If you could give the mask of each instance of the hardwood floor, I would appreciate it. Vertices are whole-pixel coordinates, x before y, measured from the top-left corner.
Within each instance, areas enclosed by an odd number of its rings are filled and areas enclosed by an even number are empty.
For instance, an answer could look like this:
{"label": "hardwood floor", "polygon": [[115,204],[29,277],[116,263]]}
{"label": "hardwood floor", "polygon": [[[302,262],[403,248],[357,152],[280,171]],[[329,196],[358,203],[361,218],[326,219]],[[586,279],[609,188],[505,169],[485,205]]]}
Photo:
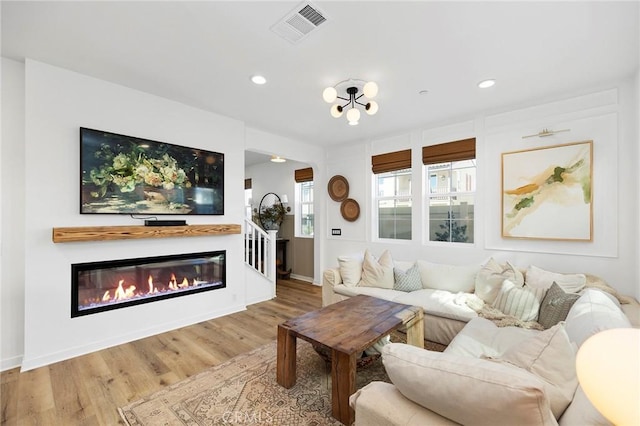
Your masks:
{"label": "hardwood floor", "polygon": [[124,424],[117,412],[117,408],[186,378],[207,368],[221,363],[237,355],[275,340],[278,324],[288,319],[321,307],[321,287],[294,280],[278,280],[275,299],[249,306],[246,311],[241,312],[89,354],[23,373],[16,369],[0,373],[1,425],[66,425],[109,425]]}

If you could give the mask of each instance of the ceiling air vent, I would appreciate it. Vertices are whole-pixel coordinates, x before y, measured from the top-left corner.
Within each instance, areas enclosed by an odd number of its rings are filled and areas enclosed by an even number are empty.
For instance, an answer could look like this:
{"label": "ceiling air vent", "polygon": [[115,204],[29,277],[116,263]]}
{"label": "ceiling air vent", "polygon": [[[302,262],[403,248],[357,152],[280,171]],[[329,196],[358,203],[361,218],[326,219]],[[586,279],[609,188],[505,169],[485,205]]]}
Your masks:
{"label": "ceiling air vent", "polygon": [[276,24],[271,27],[272,31],[291,43],[295,44],[300,41],[313,31],[320,25],[326,21],[326,17],[319,11],[317,7],[308,2],[304,2],[299,5]]}

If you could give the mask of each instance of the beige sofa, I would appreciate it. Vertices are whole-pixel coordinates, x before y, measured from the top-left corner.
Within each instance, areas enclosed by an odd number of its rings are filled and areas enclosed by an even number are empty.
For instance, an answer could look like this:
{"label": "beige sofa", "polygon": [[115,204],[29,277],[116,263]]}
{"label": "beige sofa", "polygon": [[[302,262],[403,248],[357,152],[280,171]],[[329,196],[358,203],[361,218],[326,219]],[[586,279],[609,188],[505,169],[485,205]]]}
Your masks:
{"label": "beige sofa", "polygon": [[[588,289],[578,298],[569,311],[566,320],[544,331],[530,330],[514,327],[496,327],[491,321],[481,318],[472,319],[441,354],[401,344],[389,344],[382,349],[383,362],[392,383],[373,382],[353,394],[350,401],[356,413],[356,425],[452,425],[457,424],[498,425],[502,424],[580,426],[610,424],[590,403],[578,383],[575,372],[575,352],[589,336],[606,329],[632,326],[630,320],[623,312],[617,300],[600,290]],[[636,304],[631,311],[637,321],[638,309]]]}
{"label": "beige sofa", "polygon": [[[377,258],[366,252],[362,255],[339,257],[339,267],[327,269],[323,275],[323,304],[328,305],[358,294],[365,294],[402,303],[422,306],[425,311],[425,339],[448,345],[443,354],[400,344],[389,344],[382,349],[384,364],[392,383],[372,382],[351,397],[357,425],[535,424],[588,425],[609,424],[588,402],[575,377],[575,351],[590,335],[607,328],[640,326],[640,310],[636,301],[618,294],[597,277],[581,274],[559,274],[533,266],[522,269],[491,259],[483,265],[441,265],[425,261],[405,262],[393,261],[387,251]],[[501,310],[508,312],[498,321],[485,319],[487,312],[494,313]],[[515,319],[518,327],[504,327],[504,319]],[[539,348],[548,348],[542,357]]]}

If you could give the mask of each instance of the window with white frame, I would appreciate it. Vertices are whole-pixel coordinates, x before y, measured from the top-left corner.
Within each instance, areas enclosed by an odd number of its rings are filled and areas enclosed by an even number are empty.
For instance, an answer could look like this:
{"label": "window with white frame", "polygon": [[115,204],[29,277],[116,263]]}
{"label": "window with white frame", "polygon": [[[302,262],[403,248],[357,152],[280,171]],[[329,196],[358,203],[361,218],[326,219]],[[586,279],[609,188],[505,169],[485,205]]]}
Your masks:
{"label": "window with white frame", "polygon": [[313,178],[313,172],[312,168],[295,170],[294,175],[296,183],[296,191],[295,214],[296,218],[295,225],[295,237],[312,238],[314,235],[314,202],[313,189],[314,185]]}
{"label": "window with white frame", "polygon": [[425,209],[428,219],[428,240],[455,243],[474,243],[474,215],[476,179],[475,139],[467,139],[443,144],[423,147],[423,161],[425,169]]}
{"label": "window with white frame", "polygon": [[412,187],[411,150],[405,150],[372,157],[372,169],[375,175],[375,195],[377,226],[377,237],[381,239],[412,240]]}

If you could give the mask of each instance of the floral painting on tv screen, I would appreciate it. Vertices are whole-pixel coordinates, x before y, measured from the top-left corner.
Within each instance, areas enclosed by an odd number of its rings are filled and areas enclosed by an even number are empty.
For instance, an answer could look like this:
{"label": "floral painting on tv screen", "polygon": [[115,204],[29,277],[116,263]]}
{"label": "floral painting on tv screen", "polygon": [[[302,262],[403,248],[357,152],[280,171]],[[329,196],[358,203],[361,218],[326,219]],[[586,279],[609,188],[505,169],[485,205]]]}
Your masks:
{"label": "floral painting on tv screen", "polygon": [[202,215],[224,215],[224,154],[112,133],[104,131],[80,128],[81,173],[80,212],[84,214]]}

